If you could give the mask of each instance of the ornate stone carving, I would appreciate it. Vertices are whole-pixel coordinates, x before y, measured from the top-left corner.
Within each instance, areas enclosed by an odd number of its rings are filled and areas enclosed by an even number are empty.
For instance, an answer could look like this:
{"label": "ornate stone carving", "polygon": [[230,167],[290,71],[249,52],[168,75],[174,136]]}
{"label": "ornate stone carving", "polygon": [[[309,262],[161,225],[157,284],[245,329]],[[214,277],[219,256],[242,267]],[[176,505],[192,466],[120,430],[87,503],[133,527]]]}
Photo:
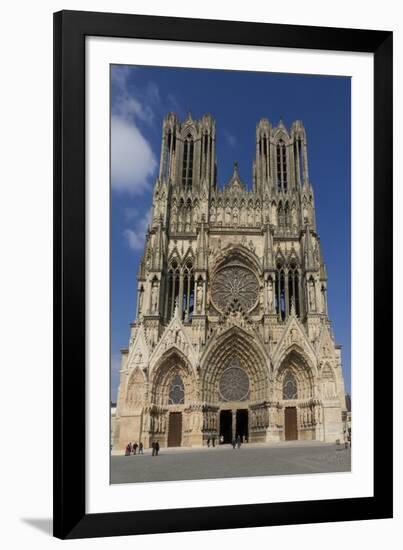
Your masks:
{"label": "ornate stone carving", "polygon": [[215,306],[222,312],[227,306],[233,303],[240,304],[245,311],[250,311],[255,305],[258,299],[259,285],[256,276],[248,269],[242,266],[227,266],[220,270],[214,278],[212,285],[212,299]]}

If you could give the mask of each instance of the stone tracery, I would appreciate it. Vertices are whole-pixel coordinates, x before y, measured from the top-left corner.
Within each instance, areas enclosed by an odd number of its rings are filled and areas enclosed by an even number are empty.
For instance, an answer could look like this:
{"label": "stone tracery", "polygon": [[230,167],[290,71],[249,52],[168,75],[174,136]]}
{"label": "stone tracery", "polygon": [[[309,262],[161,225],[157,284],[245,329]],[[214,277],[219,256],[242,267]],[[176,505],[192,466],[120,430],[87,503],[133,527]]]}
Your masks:
{"label": "stone tracery", "polygon": [[259,286],[256,276],[248,269],[239,265],[230,265],[220,270],[214,277],[212,284],[212,298],[214,303],[220,311],[224,311],[226,307],[233,303],[238,303],[243,307],[245,311],[249,311],[256,303],[258,296]]}

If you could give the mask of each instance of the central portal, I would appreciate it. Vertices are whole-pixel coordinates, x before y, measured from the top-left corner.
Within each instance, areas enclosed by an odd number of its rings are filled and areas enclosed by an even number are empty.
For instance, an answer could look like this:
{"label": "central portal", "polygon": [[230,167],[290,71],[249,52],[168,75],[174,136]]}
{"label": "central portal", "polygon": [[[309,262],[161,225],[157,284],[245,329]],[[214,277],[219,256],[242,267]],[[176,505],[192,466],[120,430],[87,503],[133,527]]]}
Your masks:
{"label": "central portal", "polygon": [[240,436],[242,443],[248,440],[248,409],[238,409],[236,412],[236,437]]}
{"label": "central portal", "polygon": [[223,443],[231,443],[232,439],[232,410],[220,410],[220,440]]}
{"label": "central portal", "polygon": [[248,438],[248,409],[220,410],[220,441],[223,443],[230,443],[239,436],[241,438],[241,442],[246,442]]}

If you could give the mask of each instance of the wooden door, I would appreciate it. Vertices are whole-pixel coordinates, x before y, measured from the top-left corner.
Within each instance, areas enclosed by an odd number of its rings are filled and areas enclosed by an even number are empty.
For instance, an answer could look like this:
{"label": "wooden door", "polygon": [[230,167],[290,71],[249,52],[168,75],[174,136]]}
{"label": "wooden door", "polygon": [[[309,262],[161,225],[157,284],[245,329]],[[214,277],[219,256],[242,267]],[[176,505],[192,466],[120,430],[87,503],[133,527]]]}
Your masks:
{"label": "wooden door", "polygon": [[178,412],[171,412],[169,415],[169,419],[168,442],[168,447],[176,447],[181,446],[182,432],[182,413]]}
{"label": "wooden door", "polygon": [[285,407],[285,424],[284,428],[285,432],[285,440],[298,440],[297,421],[297,411],[296,407]]}

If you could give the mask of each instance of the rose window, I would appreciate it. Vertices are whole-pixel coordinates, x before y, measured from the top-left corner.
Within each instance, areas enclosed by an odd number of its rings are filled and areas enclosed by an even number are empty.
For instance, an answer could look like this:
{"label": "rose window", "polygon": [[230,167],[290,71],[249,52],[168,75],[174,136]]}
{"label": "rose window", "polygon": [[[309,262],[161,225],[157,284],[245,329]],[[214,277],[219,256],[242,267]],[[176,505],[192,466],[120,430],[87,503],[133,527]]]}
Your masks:
{"label": "rose window", "polygon": [[234,360],[230,366],[223,372],[219,384],[219,391],[223,400],[228,401],[241,401],[247,399],[249,391],[249,379],[246,373],[239,365],[238,361]]}
{"label": "rose window", "polygon": [[230,304],[240,304],[245,311],[250,311],[255,305],[258,298],[259,286],[256,276],[247,268],[240,266],[227,266],[220,270],[214,278],[212,285],[212,299],[216,307],[222,311]]}

